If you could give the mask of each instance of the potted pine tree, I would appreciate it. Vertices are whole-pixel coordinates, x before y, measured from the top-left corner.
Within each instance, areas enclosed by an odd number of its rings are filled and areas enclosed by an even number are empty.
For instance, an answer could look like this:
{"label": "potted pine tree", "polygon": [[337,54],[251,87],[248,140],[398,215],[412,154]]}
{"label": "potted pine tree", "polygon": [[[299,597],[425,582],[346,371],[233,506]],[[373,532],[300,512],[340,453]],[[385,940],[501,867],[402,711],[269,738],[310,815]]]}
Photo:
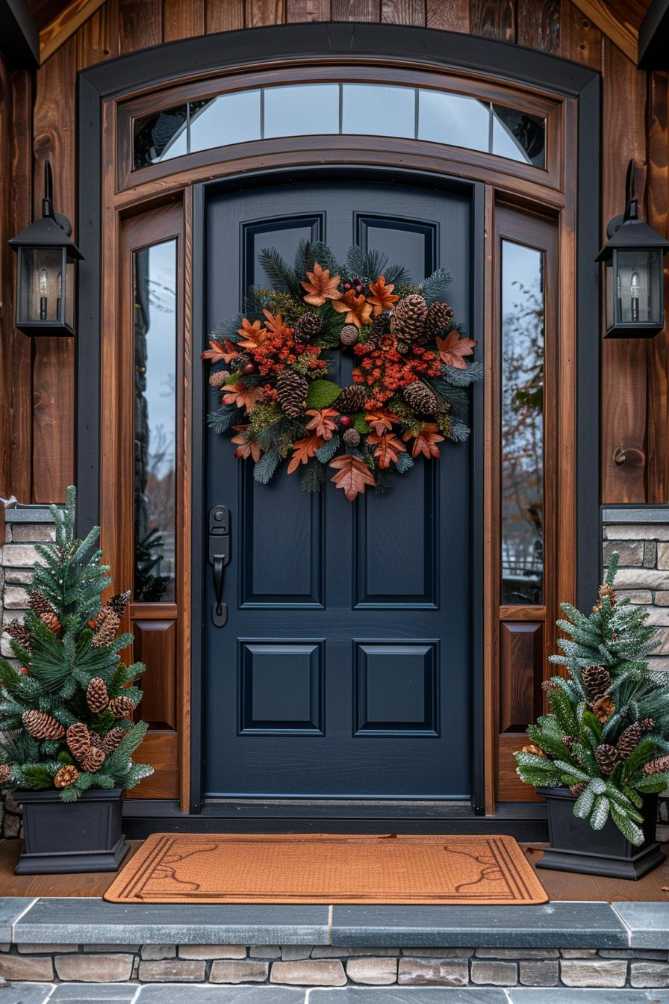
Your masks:
{"label": "potted pine tree", "polygon": [[557,675],[544,683],[550,710],[527,729],[530,743],[515,753],[518,776],[534,787],[546,798],[551,846],[537,866],[638,880],[665,858],[655,838],[657,795],[669,786],[669,691],[664,674],[651,672],[646,658],[656,647],[656,634],[644,609],[616,596],[614,585],[619,555],[613,554],[595,607],[586,615],[568,603],[561,606],[566,618],[556,622],[566,637],[557,641],[562,653],[551,657],[551,661],[566,668],[566,675]]}
{"label": "potted pine tree", "polygon": [[132,756],[147,731],[146,723],[132,721],[143,693],[133,684],[144,670],[143,664],[123,665],[119,653],[130,644],[133,636],[117,633],[130,594],[118,594],[102,604],[100,595],[110,582],[98,545],[99,530],[95,527],[83,541],[75,538],[75,488],[69,488],[65,508],[51,507],[56,529],[55,543],[36,546],[42,561],[35,569],[29,594],[30,607],[22,624],[14,620],[6,629],[17,664],[0,659],[0,785],[15,790],[24,810],[24,843],[16,868],[16,873],[79,872],[116,870],[128,848],[121,828],[121,800],[123,791],[153,773],[151,766],[133,763]]}

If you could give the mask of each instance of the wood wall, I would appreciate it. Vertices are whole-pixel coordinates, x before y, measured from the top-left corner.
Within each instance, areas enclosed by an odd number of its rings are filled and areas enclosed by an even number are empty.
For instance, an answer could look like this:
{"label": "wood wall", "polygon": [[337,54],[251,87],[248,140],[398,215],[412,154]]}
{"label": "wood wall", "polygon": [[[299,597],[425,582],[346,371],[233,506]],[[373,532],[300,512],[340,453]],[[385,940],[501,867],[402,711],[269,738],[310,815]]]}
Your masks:
{"label": "wood wall", "polygon": [[[289,22],[326,20],[400,23],[481,35],[549,52],[590,66],[602,72],[604,97],[603,220],[622,210],[626,165],[633,156],[644,169],[648,212],[652,224],[669,234],[669,165],[667,148],[669,91],[668,74],[643,74],[567,0],[108,0],[40,67],[35,77],[0,65],[0,182],[4,179],[0,209],[0,293],[2,297],[0,363],[0,496],[13,492],[22,501],[58,501],[73,478],[74,343],[68,339],[29,339],[12,329],[13,261],[6,249],[6,238],[27,222],[31,204],[39,210],[43,158],[50,157],[54,166],[56,207],[75,220],[75,85],[77,71],[100,61],[149,46],[201,34]],[[602,355],[602,500],[606,502],[669,502],[669,452],[666,447],[669,418],[669,347],[666,334],[649,343],[629,341],[604,343]],[[641,450],[646,462],[633,453],[626,464],[615,464],[614,452],[619,447]]]}

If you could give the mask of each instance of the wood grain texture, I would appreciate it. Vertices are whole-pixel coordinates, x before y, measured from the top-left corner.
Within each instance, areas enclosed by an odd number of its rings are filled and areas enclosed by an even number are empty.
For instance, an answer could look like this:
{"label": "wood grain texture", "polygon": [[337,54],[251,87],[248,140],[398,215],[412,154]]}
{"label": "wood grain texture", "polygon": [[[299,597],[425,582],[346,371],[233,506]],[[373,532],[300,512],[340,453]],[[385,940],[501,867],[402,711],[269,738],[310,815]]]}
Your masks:
{"label": "wood grain texture", "polygon": [[430,28],[468,33],[470,29],[470,19],[469,0],[427,0],[426,9],[426,26]]}
{"label": "wood grain texture", "polygon": [[636,64],[638,53],[638,31],[631,27],[629,22],[619,20],[612,12],[608,4],[602,0],[572,0],[582,13],[598,27],[602,32],[632,63]]}
{"label": "wood grain texture", "polygon": [[72,0],[39,34],[39,52],[40,62],[43,63],[63,44],[76,32],[78,28],[104,4],[106,0]]}
{"label": "wood grain texture", "polygon": [[552,54],[559,54],[560,46],[560,0],[517,0],[517,44]]}
{"label": "wood grain texture", "polygon": [[[647,502],[658,504],[669,502],[669,452],[667,448],[667,437],[669,430],[669,270],[665,259],[664,281],[665,301],[665,328],[651,343],[649,351],[648,392],[648,447]],[[653,72],[649,78],[648,105],[648,130],[647,220],[662,235],[669,236],[669,74],[665,72]]]}
{"label": "wood grain texture", "polygon": [[138,711],[139,717],[148,722],[151,727],[175,730],[177,726],[177,702],[176,657],[177,627],[175,621],[143,620],[135,620],[133,624],[134,642],[133,657],[147,666],[147,674],[143,679],[144,696]]}
{"label": "wood grain texture", "polygon": [[502,733],[523,731],[534,719],[540,708],[540,689],[543,654],[543,627],[542,623],[520,622],[500,624],[500,705],[499,726]]}
{"label": "wood grain texture", "polygon": [[599,71],[602,64],[602,33],[599,28],[580,11],[571,0],[561,0],[560,15],[560,54],[563,58],[575,61]]}
{"label": "wood grain texture", "polygon": [[331,16],[331,7],[330,0],[287,0],[287,15],[286,20],[290,23],[299,23],[317,21],[329,21]]}
{"label": "wood grain texture", "polygon": [[[644,502],[646,498],[645,473],[644,465],[616,464],[613,459],[615,450],[621,446],[646,452],[647,380],[647,363],[650,349],[647,341],[607,339],[602,343],[602,502]],[[608,220],[623,211],[625,196],[624,186],[628,160],[633,159],[642,167],[646,159],[645,116],[646,106],[646,79],[609,39],[604,39],[603,185],[602,220],[604,229]],[[643,200],[643,174],[638,171],[639,195]]]}
{"label": "wood grain texture", "polygon": [[79,29],[76,33],[75,38],[77,53],[77,65],[80,70],[108,59],[118,56],[118,0],[106,0],[105,4],[90,17]]}
{"label": "wood grain texture", "polygon": [[205,0],[189,0],[188,4],[180,0],[163,0],[163,41],[168,42],[201,35],[205,33]]}
{"label": "wood grain texture", "polygon": [[205,17],[207,34],[244,28],[244,0],[205,0],[206,4]]}
{"label": "wood grain texture", "polygon": [[426,9],[425,0],[382,0],[381,7],[381,22],[419,26],[424,27],[426,23]]}
{"label": "wood grain texture", "polygon": [[119,46],[119,53],[128,53],[143,48],[160,44],[162,40],[162,0],[118,0],[119,6],[118,24]]}
{"label": "wood grain texture", "polygon": [[522,733],[508,733],[500,736],[498,743],[498,779],[497,796],[498,802],[539,802],[544,801],[532,787],[521,781],[516,772],[516,767],[513,753],[523,747],[528,741],[526,734]]}
{"label": "wood grain texture", "polygon": [[178,797],[178,737],[177,732],[150,730],[134,756],[135,761],[151,764],[154,768],[154,774],[126,793],[126,798],[153,798],[174,799]]}
{"label": "wood grain texture", "polygon": [[380,21],[380,6],[381,0],[331,0],[332,11],[331,16],[333,21],[376,22]]}
{"label": "wood grain texture", "polygon": [[245,26],[249,28],[274,25],[284,23],[286,18],[285,5],[285,0],[245,0]]}
{"label": "wood grain texture", "polygon": [[470,0],[470,29],[473,34],[508,42],[516,42],[516,11],[515,0]]}

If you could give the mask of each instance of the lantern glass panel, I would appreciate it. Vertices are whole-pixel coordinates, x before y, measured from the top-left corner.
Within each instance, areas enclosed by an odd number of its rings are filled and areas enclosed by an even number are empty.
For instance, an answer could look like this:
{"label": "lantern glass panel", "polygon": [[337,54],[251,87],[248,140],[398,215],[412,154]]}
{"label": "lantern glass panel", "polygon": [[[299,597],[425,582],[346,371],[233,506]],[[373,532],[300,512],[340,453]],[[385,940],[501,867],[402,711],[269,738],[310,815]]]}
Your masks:
{"label": "lantern glass panel", "polygon": [[21,247],[19,257],[18,312],[17,319],[18,324],[41,325],[45,326],[66,324],[73,327],[73,284],[74,263],[67,261],[65,248]]}
{"label": "lantern glass panel", "polygon": [[[610,315],[615,325],[653,324],[662,326],[662,252],[658,250],[615,250],[613,258],[612,268],[607,269],[608,274]],[[608,326],[612,325],[609,319]]]}

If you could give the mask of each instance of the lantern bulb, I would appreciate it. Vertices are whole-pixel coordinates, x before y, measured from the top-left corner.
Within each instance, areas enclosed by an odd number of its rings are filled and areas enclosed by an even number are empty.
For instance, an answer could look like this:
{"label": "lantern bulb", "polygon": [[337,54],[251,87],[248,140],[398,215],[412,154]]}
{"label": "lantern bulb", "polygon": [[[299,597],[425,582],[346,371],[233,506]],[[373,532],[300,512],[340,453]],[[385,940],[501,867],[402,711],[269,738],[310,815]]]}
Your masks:
{"label": "lantern bulb", "polygon": [[46,297],[48,293],[48,275],[46,267],[41,267],[39,275],[39,288],[40,296]]}
{"label": "lantern bulb", "polygon": [[638,272],[634,271],[631,276],[630,283],[630,301],[632,321],[636,323],[639,321],[639,303],[640,285]]}

